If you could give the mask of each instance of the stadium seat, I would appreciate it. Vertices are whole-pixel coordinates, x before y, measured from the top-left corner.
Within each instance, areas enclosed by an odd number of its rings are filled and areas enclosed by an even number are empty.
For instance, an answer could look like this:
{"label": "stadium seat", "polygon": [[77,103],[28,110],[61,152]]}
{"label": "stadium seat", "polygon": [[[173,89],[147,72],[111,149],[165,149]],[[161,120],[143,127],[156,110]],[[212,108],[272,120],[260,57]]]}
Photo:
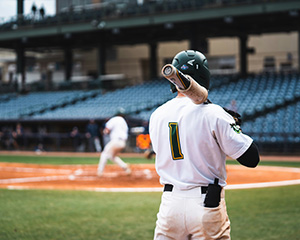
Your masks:
{"label": "stadium seat", "polygon": [[[170,86],[167,80],[158,80],[124,88],[102,94],[100,90],[80,91],[64,91],[54,92],[32,93],[11,97],[7,95],[0,95],[0,120],[25,118],[28,119],[45,119],[49,120],[58,119],[84,119],[93,118],[104,119],[110,117],[116,113],[116,109],[122,107],[133,118],[144,120],[149,120],[151,113],[160,105],[176,96],[170,92]],[[300,78],[299,74],[282,75],[273,73],[275,74],[261,74],[238,79],[234,76],[213,76],[209,93],[209,99],[214,103],[224,107],[230,107],[231,100],[235,100],[237,105],[237,111],[244,116],[242,130],[248,133],[255,134],[254,138],[264,142],[283,141],[282,135],[286,136],[293,133],[300,133]],[[298,138],[290,136],[289,141],[298,141]]]}

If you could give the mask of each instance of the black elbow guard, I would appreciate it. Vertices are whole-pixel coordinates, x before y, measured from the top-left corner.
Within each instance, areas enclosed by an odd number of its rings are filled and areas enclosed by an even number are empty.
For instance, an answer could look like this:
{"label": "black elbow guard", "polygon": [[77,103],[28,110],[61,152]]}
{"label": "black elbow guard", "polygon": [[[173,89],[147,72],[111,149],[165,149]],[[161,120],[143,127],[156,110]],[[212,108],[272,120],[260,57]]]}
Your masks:
{"label": "black elbow guard", "polygon": [[241,164],[245,166],[253,168],[257,166],[260,160],[258,149],[254,142],[252,142],[252,144],[250,146],[243,155],[238,158],[237,161]]}

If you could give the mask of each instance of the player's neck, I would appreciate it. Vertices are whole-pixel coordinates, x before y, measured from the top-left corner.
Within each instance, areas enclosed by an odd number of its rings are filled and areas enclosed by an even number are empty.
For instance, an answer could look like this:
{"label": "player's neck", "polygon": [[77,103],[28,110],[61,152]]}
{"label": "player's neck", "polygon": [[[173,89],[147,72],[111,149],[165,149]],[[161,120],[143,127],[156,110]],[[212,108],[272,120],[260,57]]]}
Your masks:
{"label": "player's neck", "polygon": [[177,92],[177,94],[176,98],[178,98],[187,97],[185,95],[179,92]]}

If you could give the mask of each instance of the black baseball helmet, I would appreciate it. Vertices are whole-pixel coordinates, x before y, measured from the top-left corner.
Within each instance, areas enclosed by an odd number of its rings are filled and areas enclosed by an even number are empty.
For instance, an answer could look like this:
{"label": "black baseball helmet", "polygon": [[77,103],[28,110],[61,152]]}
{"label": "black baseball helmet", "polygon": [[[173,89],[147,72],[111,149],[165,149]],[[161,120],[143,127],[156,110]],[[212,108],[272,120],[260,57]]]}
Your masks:
{"label": "black baseball helmet", "polygon": [[[197,82],[208,90],[209,89],[210,81],[210,72],[208,66],[207,60],[206,58],[201,52],[193,50],[185,50],[187,51],[182,51],[177,54],[173,59],[171,64],[184,74],[189,75]],[[172,92],[176,92],[177,91],[176,87],[172,84],[171,83],[171,88]]]}

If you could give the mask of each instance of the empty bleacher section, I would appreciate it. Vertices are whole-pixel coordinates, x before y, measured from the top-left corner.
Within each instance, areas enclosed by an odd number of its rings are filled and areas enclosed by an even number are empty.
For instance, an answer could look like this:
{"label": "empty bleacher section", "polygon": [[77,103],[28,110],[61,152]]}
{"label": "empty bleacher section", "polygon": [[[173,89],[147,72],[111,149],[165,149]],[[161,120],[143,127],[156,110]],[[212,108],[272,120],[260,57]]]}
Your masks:
{"label": "empty bleacher section", "polygon": [[0,101],[0,112],[1,120],[19,119],[26,118],[30,118],[35,115],[40,114],[44,112],[51,111],[57,108],[61,108],[70,104],[75,104],[77,101],[84,100],[93,96],[98,93],[95,91],[90,91],[86,92],[80,91],[64,91],[60,92],[39,92],[31,93],[24,95],[16,96],[12,98],[8,98],[8,94],[4,95],[0,98],[7,99],[6,101]]}
{"label": "empty bleacher section", "polygon": [[10,100],[16,97],[17,95],[14,93],[6,93],[8,94],[4,94],[0,95],[0,103],[3,102],[9,101]]}
{"label": "empty bleacher section", "polygon": [[[88,99],[84,101],[81,101],[73,105],[68,105],[62,108],[58,108],[52,111],[47,111],[43,113],[34,115],[33,118],[36,119],[50,120],[63,119],[67,120],[70,119],[88,119],[92,118],[97,119],[105,119],[113,116],[116,112],[117,108],[121,107],[124,108],[127,114],[137,117],[139,113],[149,109],[151,110],[158,106],[172,97],[170,91],[168,91],[169,85],[166,81],[152,81],[154,82],[128,87],[104,94],[100,94],[93,98]],[[147,116],[145,120],[147,120],[149,116]]]}
{"label": "empty bleacher section", "polygon": [[274,111],[258,117],[250,121],[246,121],[243,125],[244,131],[250,132],[254,139],[261,142],[266,142],[273,143],[277,142],[296,143],[300,144],[300,101],[296,102],[283,108],[280,108]]}
{"label": "empty bleacher section", "polygon": [[[100,90],[80,91],[81,90],[73,91],[41,92],[30,93],[26,95],[20,95],[8,101],[0,103],[0,108],[1,120],[15,120],[20,118],[27,119],[43,120],[72,119],[88,119],[92,118],[103,119],[110,117],[115,113],[117,107],[121,107],[125,109],[126,113],[136,118],[140,118],[144,120],[148,120],[150,115],[155,108],[173,97],[170,91],[170,86],[167,80],[158,80],[134,86],[131,86],[102,94]],[[233,78],[225,77],[214,77],[212,80],[211,89],[217,88],[229,82]],[[8,97],[3,95],[3,99]]]}
{"label": "empty bleacher section", "polygon": [[242,126],[243,131],[253,137],[256,142],[258,142],[261,148],[266,151],[273,151],[277,148],[278,151],[293,152],[297,147],[299,150],[300,138],[300,78],[299,74],[265,74],[244,78],[236,82],[232,82],[228,84],[210,92],[210,99],[214,102],[225,107],[229,106],[231,100],[235,99],[238,111],[242,116],[243,121]]}
{"label": "empty bleacher section", "polygon": [[257,75],[241,79],[235,82],[231,82],[215,90],[214,89],[210,92],[209,97],[212,101],[220,105],[229,104],[232,99],[236,100],[238,106],[238,110],[245,119],[249,120],[259,115],[267,113],[269,111],[275,110],[280,107],[282,107],[299,99],[300,95],[300,79],[298,74],[288,74],[284,75],[276,74],[265,74],[263,75]]}
{"label": "empty bleacher section", "polygon": [[[273,73],[256,75],[240,78],[236,76],[212,76],[209,98],[212,102],[228,108],[232,100],[236,101],[237,110],[242,116],[242,127],[243,131],[253,137],[263,150],[292,152],[299,151],[300,137],[300,73],[277,74]],[[141,123],[148,120],[151,114],[157,107],[175,96],[170,92],[169,83],[165,80],[159,80],[102,93],[101,90],[48,92],[35,92],[20,96],[4,94],[0,96],[0,122],[11,121],[15,122],[24,120],[36,122],[43,121],[49,122],[58,120],[67,122],[76,120],[81,121],[93,118],[102,121],[114,115],[119,107],[124,108],[130,119],[135,119]]]}

